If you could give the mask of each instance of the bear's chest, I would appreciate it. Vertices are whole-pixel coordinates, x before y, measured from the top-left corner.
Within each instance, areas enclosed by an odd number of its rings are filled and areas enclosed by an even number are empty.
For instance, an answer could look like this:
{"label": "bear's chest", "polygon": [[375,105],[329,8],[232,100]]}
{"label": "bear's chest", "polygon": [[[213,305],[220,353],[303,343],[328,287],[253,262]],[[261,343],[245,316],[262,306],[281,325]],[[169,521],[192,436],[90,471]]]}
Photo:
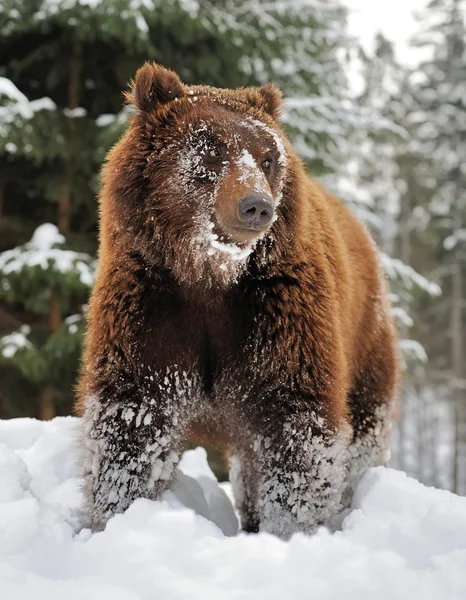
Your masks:
{"label": "bear's chest", "polygon": [[193,317],[199,326],[196,333],[196,354],[197,362],[204,392],[211,393],[220,381],[230,380],[234,381],[239,375],[247,353],[250,338],[253,333],[252,324],[247,313],[243,308],[240,301],[236,306],[220,303],[211,305]]}
{"label": "bear's chest", "polygon": [[142,333],[140,348],[141,361],[157,371],[164,372],[174,367],[190,375],[190,380],[197,380],[205,393],[210,393],[221,379],[235,380],[242,368],[254,333],[254,320],[245,298],[237,297],[200,303],[166,298],[155,305]]}

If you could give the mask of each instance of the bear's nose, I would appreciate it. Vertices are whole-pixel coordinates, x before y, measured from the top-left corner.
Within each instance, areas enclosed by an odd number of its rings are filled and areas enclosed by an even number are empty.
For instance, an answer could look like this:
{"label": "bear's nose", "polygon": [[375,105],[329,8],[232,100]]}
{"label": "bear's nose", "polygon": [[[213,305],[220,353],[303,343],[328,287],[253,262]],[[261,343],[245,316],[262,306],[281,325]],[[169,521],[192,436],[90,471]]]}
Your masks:
{"label": "bear's nose", "polygon": [[248,194],[238,202],[238,216],[241,221],[253,229],[258,228],[263,228],[267,226],[272,222],[274,215],[274,206],[271,198],[263,194]]}

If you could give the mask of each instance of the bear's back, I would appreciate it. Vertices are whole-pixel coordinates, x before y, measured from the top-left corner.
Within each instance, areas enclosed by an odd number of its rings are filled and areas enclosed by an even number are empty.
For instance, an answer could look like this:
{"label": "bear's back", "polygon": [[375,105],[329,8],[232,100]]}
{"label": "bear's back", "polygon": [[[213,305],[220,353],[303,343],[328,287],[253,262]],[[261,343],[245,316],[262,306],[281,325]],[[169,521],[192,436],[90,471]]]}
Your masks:
{"label": "bear's back", "polygon": [[339,308],[339,317],[342,336],[346,341],[345,345],[349,364],[353,371],[359,369],[370,352],[374,339],[381,327],[385,328],[381,335],[387,335],[387,346],[391,352],[395,337],[389,313],[390,309],[387,299],[387,286],[380,263],[378,249],[366,228],[342,201],[309,176],[308,181],[308,189],[312,189],[312,202],[317,208],[321,221],[319,225],[324,235],[324,251],[331,266],[330,271],[333,281],[333,285]]}

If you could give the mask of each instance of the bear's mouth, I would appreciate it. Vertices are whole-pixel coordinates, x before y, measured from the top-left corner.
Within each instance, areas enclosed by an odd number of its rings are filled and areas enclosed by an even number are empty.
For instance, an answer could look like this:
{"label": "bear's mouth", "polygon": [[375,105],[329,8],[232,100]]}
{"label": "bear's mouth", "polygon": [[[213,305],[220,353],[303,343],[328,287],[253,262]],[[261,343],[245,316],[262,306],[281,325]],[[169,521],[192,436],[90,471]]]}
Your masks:
{"label": "bear's mouth", "polygon": [[262,233],[268,229],[268,227],[260,227],[255,225],[251,225],[249,226],[245,226],[235,227],[235,231],[236,230],[243,232],[255,232],[253,233],[258,234]]}
{"label": "bear's mouth", "polygon": [[220,223],[218,219],[214,217],[213,222],[212,233],[219,242],[235,245],[242,249],[250,247],[269,229],[269,226],[261,227],[255,224],[241,225]]}

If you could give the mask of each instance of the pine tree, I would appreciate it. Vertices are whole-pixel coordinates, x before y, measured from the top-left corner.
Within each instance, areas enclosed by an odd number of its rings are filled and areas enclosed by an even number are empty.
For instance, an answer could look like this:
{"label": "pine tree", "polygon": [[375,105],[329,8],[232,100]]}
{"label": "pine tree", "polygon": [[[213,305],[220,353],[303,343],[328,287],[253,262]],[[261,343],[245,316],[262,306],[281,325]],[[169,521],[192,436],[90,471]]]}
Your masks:
{"label": "pine tree", "polygon": [[[100,0],[91,3],[74,0],[4,0],[0,7],[0,179],[0,208],[2,212],[0,252],[16,247],[16,253],[24,253],[38,223],[55,223],[69,250],[92,255],[96,249],[96,197],[98,190],[98,172],[106,151],[124,129],[130,108],[122,106],[122,90],[144,60],[156,60],[177,71],[187,83],[202,83],[226,87],[276,82],[291,99],[285,116],[298,151],[302,151],[315,173],[330,171],[338,161],[334,156],[347,136],[345,99],[347,91],[343,68],[336,56],[348,42],[344,29],[345,12],[337,1],[301,0],[295,3],[219,0],[194,3],[187,0]],[[79,311],[79,306],[85,299],[85,291],[66,293],[67,276],[59,287],[54,284],[53,266],[48,275],[45,270],[34,294],[31,279],[30,299],[20,292],[3,293],[0,308],[0,334],[6,355],[0,368],[3,385],[3,416],[31,413],[22,400],[26,389],[33,406],[50,405],[42,414],[53,415],[50,397],[63,404],[55,408],[61,412],[69,410],[71,380],[55,378],[40,356],[59,339],[63,345],[61,366],[73,374],[78,366],[74,350],[66,353],[64,347],[76,348],[80,330],[67,326],[67,318]],[[9,286],[13,273],[1,272],[2,290]],[[41,365],[36,373],[27,374],[26,363]],[[17,281],[27,281],[31,275],[27,269]],[[23,345],[13,352],[14,340]],[[335,114],[340,124],[335,132]],[[36,398],[40,387],[42,400]]]}
{"label": "pine tree", "polygon": [[346,179],[350,182],[345,187],[356,191],[355,203],[362,189],[365,193],[362,217],[369,216],[368,223],[382,249],[382,261],[391,284],[394,313],[397,319],[400,333],[404,367],[402,393],[395,425],[392,464],[427,483],[447,487],[451,484],[438,467],[440,457],[437,444],[431,442],[440,436],[440,427],[444,425],[443,410],[431,392],[430,374],[432,365],[426,348],[428,344],[421,315],[422,306],[434,306],[439,300],[440,288],[433,273],[429,269],[432,251],[428,238],[429,219],[426,208],[433,193],[428,184],[431,164],[423,156],[418,143],[416,128],[411,121],[414,102],[409,69],[400,65],[396,58],[392,44],[382,36],[377,35],[372,53],[360,52],[359,57],[363,83],[362,92],[358,100],[367,110],[379,115],[378,124],[369,134],[363,131],[353,159],[347,166]]}
{"label": "pine tree", "polygon": [[[82,4],[75,0],[59,2],[22,0],[5,0],[0,9],[1,53],[5,60],[0,75],[5,75],[0,92],[0,188],[3,192],[6,230],[10,238],[3,249],[26,242],[38,221],[55,222],[73,250],[95,253],[97,173],[108,148],[123,131],[130,108],[122,107],[121,91],[144,59],[155,59],[179,72],[187,83],[204,83],[220,86],[258,85],[272,80],[284,90],[286,97],[284,120],[297,151],[304,156],[313,174],[336,173],[340,182],[351,180],[342,171],[342,165],[354,165],[354,148],[364,148],[365,160],[370,152],[363,142],[390,128],[391,121],[378,115],[381,107],[351,97],[342,54],[351,52],[352,43],[345,31],[345,11],[338,1],[304,0],[294,3],[221,0],[196,4],[184,0],[131,2],[103,0]],[[372,224],[387,222],[386,199],[377,200],[383,185],[367,187],[364,177],[360,177],[354,195],[343,189],[343,196]],[[49,331],[55,330],[67,315],[53,298],[48,305]],[[405,290],[410,271],[401,269],[401,263],[390,263],[392,271]]]}
{"label": "pine tree", "polygon": [[[428,363],[408,361],[404,381],[404,393],[398,437],[396,464],[427,483],[464,491],[465,482],[463,478],[465,455],[464,335],[465,203],[465,174],[462,158],[466,151],[464,86],[466,62],[465,47],[464,0],[434,0],[429,2],[420,20],[420,30],[413,43],[422,50],[422,61],[410,70],[396,63],[392,50],[380,36],[374,58],[366,57],[366,91],[361,100],[374,106],[405,131],[401,136],[388,132],[372,137],[366,148],[367,160],[361,160],[357,172],[379,207],[374,210],[384,224],[378,239],[392,258],[385,261],[388,271],[394,266],[401,287],[395,283],[394,289],[401,302],[403,321],[411,326],[411,334],[425,350]],[[435,292],[435,287],[415,276],[416,271],[422,273],[426,281],[435,282],[442,291],[441,297],[420,293],[420,288]],[[380,211],[386,204],[387,189],[393,209],[389,215]],[[449,452],[449,466],[445,460],[445,452]],[[408,264],[416,270],[405,269]]]}
{"label": "pine tree", "polygon": [[[95,262],[89,255],[64,248],[65,239],[54,224],[43,224],[37,228],[32,238],[28,243],[0,254],[0,298],[10,305],[20,304],[33,315],[48,315],[48,327],[45,332],[39,327],[23,325],[16,331],[0,338],[0,363],[17,366],[27,380],[37,386],[40,396],[39,416],[43,419],[55,417],[55,390],[67,391],[74,378],[77,359],[80,355],[83,324],[83,318],[80,310],[94,279]],[[70,316],[62,321],[64,313]],[[76,310],[80,312],[69,315]]]}
{"label": "pine tree", "polygon": [[413,258],[409,249],[409,237],[413,224],[413,209],[407,201],[407,161],[415,163],[412,135],[408,128],[407,110],[410,100],[406,85],[407,71],[397,62],[391,42],[378,33],[374,42],[374,50],[371,55],[359,48],[359,63],[364,87],[356,99],[362,113],[367,115],[367,126],[353,137],[354,149],[351,159],[336,173],[339,177],[340,195],[354,205],[354,210],[368,225],[382,249],[382,263],[391,282],[394,311],[402,337],[401,341],[405,360],[413,363],[426,360],[425,352],[420,343],[406,337],[414,323],[410,311],[419,293],[436,297],[440,292],[438,285],[429,281],[411,266]]}
{"label": "pine tree", "polygon": [[463,494],[466,490],[466,480],[464,476],[466,465],[466,398],[464,382],[465,338],[466,333],[464,316],[465,298],[464,279],[466,267],[466,249],[464,232],[466,228],[466,170],[463,163],[466,150],[466,26],[465,22],[466,4],[463,0],[431,0],[421,16],[420,29],[414,40],[415,45],[423,51],[424,58],[417,67],[422,76],[417,76],[412,83],[415,106],[411,118],[422,146],[422,152],[429,157],[431,194],[428,210],[431,234],[437,243],[436,260],[442,265],[436,269],[436,274],[444,292],[444,302],[430,313],[432,326],[443,334],[432,340],[431,353],[435,355],[437,368],[444,372],[442,389],[450,389],[447,393],[453,402],[455,414],[455,437],[452,464],[453,489]]}
{"label": "pine tree", "polygon": [[[78,2],[4,2],[0,8],[0,25],[3,34],[0,43],[0,51],[4,61],[3,74],[13,80],[2,78],[0,118],[0,180],[3,191],[5,216],[8,224],[20,223],[14,243],[25,242],[36,224],[47,220],[56,223],[72,249],[95,251],[97,174],[103,152],[100,147],[101,128],[97,119],[101,113],[117,113],[121,107],[121,91],[130,75],[142,60],[148,30],[138,8],[122,19],[120,11],[129,7],[123,2],[83,5]],[[74,289],[71,271],[58,282],[56,265],[52,260],[49,273],[44,266],[39,277],[36,270],[21,271],[16,283],[31,281],[24,294],[10,283],[15,271],[2,271],[2,288],[10,290],[3,298],[8,317],[16,313],[31,329],[30,340],[17,352],[12,350],[12,338],[6,336],[8,362],[17,364],[26,379],[36,381],[35,392],[40,388],[40,412],[32,408],[32,413],[51,418],[56,412],[54,401],[64,397],[68,400],[65,412],[69,411],[72,381],[77,368],[82,328],[77,321],[70,326],[65,318],[80,305],[74,306],[78,298],[84,303],[85,291]],[[15,398],[14,387],[18,380],[12,370],[4,365],[6,379],[13,382],[6,400]],[[21,245],[13,252],[30,254],[35,242],[34,236],[28,246]],[[70,376],[64,379],[53,374],[66,370]],[[6,414],[18,414],[10,401]],[[54,353],[63,359],[49,362]],[[45,315],[35,326],[36,315]]]}

